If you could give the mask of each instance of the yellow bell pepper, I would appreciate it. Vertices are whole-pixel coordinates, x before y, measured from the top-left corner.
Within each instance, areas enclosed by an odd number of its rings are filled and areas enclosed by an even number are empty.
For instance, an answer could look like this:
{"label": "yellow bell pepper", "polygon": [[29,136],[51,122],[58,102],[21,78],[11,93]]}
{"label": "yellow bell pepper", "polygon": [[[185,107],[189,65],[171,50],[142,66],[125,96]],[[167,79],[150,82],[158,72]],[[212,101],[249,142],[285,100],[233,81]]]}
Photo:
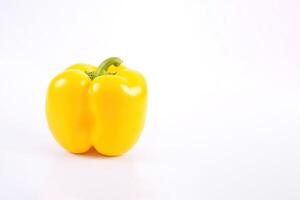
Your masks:
{"label": "yellow bell pepper", "polygon": [[137,71],[127,69],[119,58],[115,57],[111,57],[102,62],[98,68],[92,65],[86,64],[76,64],[71,66],[64,71],[53,78],[48,88],[46,103],[46,114],[49,127],[54,137],[61,146],[73,153],[83,153],[93,147],[100,153],[104,155],[113,156],[121,155],[129,150],[137,141],[143,128],[145,119],[147,102],[147,86],[144,77]]}

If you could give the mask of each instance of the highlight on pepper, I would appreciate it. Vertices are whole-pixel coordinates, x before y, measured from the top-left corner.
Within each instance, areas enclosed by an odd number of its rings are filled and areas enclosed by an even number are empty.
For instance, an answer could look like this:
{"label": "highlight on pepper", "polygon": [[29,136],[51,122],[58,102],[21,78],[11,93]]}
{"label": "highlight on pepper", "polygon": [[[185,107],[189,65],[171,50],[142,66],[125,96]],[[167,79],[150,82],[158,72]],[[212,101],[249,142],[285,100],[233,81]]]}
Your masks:
{"label": "highlight on pepper", "polygon": [[103,61],[98,67],[88,64],[81,63],[72,65],[62,72],[53,78],[48,87],[46,102],[46,114],[48,125],[56,141],[65,149],[73,153],[82,153],[86,152],[93,147],[101,154],[109,156],[115,156],[123,154],[133,147],[139,138],[145,122],[147,102],[147,86],[146,81],[141,73],[127,68],[123,63],[121,59],[117,57],[112,57]]}

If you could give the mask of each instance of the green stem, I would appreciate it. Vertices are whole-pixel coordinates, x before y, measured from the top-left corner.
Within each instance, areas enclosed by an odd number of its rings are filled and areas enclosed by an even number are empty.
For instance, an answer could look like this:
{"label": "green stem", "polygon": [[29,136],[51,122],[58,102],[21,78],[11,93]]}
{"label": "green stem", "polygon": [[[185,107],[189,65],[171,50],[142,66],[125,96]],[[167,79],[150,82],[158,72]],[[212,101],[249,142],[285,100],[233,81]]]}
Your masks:
{"label": "green stem", "polygon": [[116,57],[111,57],[105,60],[100,64],[95,72],[95,77],[96,77],[106,74],[108,69],[111,65],[113,65],[117,67],[123,62],[120,58]]}

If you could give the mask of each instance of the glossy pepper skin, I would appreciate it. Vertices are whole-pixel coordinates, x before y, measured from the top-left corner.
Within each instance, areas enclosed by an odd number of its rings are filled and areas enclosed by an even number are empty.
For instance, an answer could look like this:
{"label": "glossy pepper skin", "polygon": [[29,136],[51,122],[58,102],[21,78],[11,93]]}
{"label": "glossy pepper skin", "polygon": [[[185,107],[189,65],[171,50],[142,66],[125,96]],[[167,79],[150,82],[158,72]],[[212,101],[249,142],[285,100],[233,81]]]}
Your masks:
{"label": "glossy pepper skin", "polygon": [[147,97],[147,86],[143,75],[136,71],[127,69],[119,58],[113,57],[104,61],[98,68],[92,65],[86,64],[76,64],[71,66],[64,71],[53,78],[48,88],[46,103],[46,115],[49,127],[56,141],[65,149],[73,153],[83,153],[94,147],[99,153],[109,156],[115,156],[120,155],[128,151],[137,141],[143,128],[146,115]]}

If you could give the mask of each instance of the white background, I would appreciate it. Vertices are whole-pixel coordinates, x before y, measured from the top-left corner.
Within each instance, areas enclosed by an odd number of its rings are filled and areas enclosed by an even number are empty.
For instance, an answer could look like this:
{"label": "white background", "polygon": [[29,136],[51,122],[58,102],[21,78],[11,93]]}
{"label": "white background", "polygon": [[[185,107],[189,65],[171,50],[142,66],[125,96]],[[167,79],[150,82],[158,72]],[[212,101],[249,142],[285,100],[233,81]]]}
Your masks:
{"label": "white background", "polygon": [[[35,1],[0,0],[0,66],[1,70],[0,87],[0,199],[50,199],[76,200],[97,199],[182,199],[275,200],[284,199],[293,200],[300,199],[300,104],[300,38],[299,12],[300,4],[296,1],[271,0],[267,1],[209,0],[95,1],[73,1],[69,0]],[[120,56],[126,65],[143,73],[147,79],[149,90],[149,102],[146,126],[138,143],[131,151],[121,157],[107,158],[91,152],[86,155],[73,155],[63,150],[53,139],[48,129],[45,117],[45,99],[47,86],[52,77],[70,65],[79,62],[97,64],[109,56]]]}

